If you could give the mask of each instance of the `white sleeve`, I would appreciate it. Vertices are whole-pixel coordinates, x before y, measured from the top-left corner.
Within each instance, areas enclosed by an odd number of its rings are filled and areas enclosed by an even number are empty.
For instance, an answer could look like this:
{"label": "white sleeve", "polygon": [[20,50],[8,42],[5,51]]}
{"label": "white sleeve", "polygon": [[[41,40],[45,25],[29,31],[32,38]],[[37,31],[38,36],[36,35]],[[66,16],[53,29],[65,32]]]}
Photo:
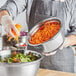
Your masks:
{"label": "white sleeve", "polygon": [[7,0],[7,1],[0,9],[1,10],[7,10],[11,16],[13,18],[17,16],[17,14],[21,13],[22,12],[26,9],[27,5],[27,0]]}

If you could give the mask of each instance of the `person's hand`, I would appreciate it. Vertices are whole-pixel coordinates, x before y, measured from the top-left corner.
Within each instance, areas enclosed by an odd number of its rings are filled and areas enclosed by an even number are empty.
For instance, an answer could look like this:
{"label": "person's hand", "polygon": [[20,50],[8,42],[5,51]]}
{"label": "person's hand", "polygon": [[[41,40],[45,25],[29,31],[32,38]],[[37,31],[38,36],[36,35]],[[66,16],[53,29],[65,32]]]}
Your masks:
{"label": "person's hand", "polygon": [[11,31],[12,28],[19,36],[19,33],[16,27],[15,28],[15,24],[11,17],[12,16],[7,15],[3,15],[5,16],[2,16],[1,21],[1,23],[4,27],[7,34],[13,37],[15,37],[13,33]]}
{"label": "person's hand", "polygon": [[[67,38],[65,38],[65,40],[61,47],[58,48],[61,50],[64,48],[68,47],[69,45],[69,39]],[[55,52],[47,53],[42,53],[43,55],[48,56],[56,54],[57,51],[53,51]]]}
{"label": "person's hand", "polygon": [[65,38],[65,40],[63,44],[60,48],[61,51],[64,47],[65,48],[69,46],[76,45],[76,35],[69,35],[69,36]]}
{"label": "person's hand", "polygon": [[59,1],[64,2],[66,0],[56,0],[54,1]]}
{"label": "person's hand", "polygon": [[62,50],[62,49],[67,47],[70,46],[70,41],[66,36],[65,40],[62,45],[59,49]]}
{"label": "person's hand", "polygon": [[7,10],[4,10],[0,11],[0,23],[1,25],[1,20],[2,16],[6,15],[10,15],[9,14]]}
{"label": "person's hand", "polygon": [[48,52],[44,53],[46,52],[41,53],[46,56],[48,56],[56,54],[57,51],[56,51],[49,53],[50,52],[46,53]]}
{"label": "person's hand", "polygon": [[[64,48],[65,48],[69,46],[76,45],[76,35],[69,35],[69,36],[65,38],[64,42],[61,47],[58,48],[61,50]],[[48,56],[56,54],[57,51],[53,51],[55,52],[47,53],[42,53],[43,55]]]}

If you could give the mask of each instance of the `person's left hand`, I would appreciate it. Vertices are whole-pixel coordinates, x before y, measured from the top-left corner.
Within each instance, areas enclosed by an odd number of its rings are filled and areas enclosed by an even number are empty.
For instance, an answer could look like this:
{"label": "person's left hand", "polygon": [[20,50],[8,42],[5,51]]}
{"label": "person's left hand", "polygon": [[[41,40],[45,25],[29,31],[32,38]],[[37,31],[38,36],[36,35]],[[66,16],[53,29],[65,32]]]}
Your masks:
{"label": "person's left hand", "polygon": [[66,37],[65,40],[62,45],[59,49],[62,50],[62,49],[67,47],[70,46],[70,42],[69,38]]}
{"label": "person's left hand", "polygon": [[[76,43],[75,40],[76,42],[76,37],[73,35],[69,35],[71,36],[66,37],[64,42],[62,46],[58,48],[61,50],[62,50],[62,49],[75,44]],[[48,56],[56,54],[57,51],[53,51],[55,52],[47,53],[42,53],[43,55]]]}
{"label": "person's left hand", "polygon": [[53,51],[55,52],[47,53],[43,52],[42,54],[46,56],[48,56],[56,54],[57,51]]}
{"label": "person's left hand", "polygon": [[62,50],[64,48],[65,48],[69,46],[76,45],[76,35],[69,35],[69,36],[65,38],[65,40],[63,44],[59,49]]}
{"label": "person's left hand", "polygon": [[[65,38],[65,40],[63,44],[59,49],[62,50],[64,47],[68,47],[69,46],[69,42],[67,38]],[[53,51],[55,52],[47,53],[42,53],[43,55],[48,56],[56,54],[57,51]]]}

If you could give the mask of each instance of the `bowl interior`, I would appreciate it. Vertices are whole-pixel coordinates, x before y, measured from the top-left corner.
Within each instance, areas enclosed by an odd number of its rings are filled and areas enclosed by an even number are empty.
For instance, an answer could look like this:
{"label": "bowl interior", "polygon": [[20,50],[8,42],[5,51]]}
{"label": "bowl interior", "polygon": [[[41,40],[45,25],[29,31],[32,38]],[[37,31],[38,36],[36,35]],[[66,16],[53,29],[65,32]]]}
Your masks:
{"label": "bowl interior", "polygon": [[[30,31],[28,35],[28,44],[32,45],[32,46],[36,45],[36,46],[41,44],[43,43],[38,44],[34,44],[34,45],[29,42],[29,40],[30,40],[32,35],[34,35],[39,28],[44,25],[44,23],[48,22],[46,21],[55,22],[59,22],[60,24],[60,30],[59,30],[60,32],[62,25],[61,27],[61,23],[59,19],[46,19],[42,21],[35,25]],[[56,37],[56,36],[58,33],[53,37],[51,39],[55,37]],[[50,40],[49,38],[48,42]],[[44,43],[47,41],[43,42]]]}
{"label": "bowl interior", "polygon": [[27,54],[30,52],[34,54],[34,55],[38,57],[37,61],[38,60],[43,57],[42,56],[41,54],[34,51],[28,50],[27,51],[23,50],[3,50],[5,51],[0,51],[0,59],[4,60],[5,58],[10,57],[8,56],[12,54],[11,53],[15,51],[26,55]]}

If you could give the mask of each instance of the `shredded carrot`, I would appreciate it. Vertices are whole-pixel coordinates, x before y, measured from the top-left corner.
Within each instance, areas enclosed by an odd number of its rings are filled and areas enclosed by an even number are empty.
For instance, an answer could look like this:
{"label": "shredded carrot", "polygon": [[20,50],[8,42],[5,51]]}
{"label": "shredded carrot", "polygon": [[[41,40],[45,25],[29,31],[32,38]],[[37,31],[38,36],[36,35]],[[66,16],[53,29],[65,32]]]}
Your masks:
{"label": "shredded carrot", "polygon": [[11,35],[8,39],[9,42],[12,38],[12,37]]}
{"label": "shredded carrot", "polygon": [[56,35],[60,28],[60,23],[59,22],[55,22],[47,21],[43,24],[42,25],[35,33],[35,34],[32,35],[30,40],[28,41],[32,44],[39,44],[44,42],[50,39],[55,35]]}
{"label": "shredded carrot", "polygon": [[[19,37],[17,33],[12,29],[11,30],[15,37],[15,40],[18,41],[18,37]],[[17,29],[19,33],[22,27],[21,25],[17,24],[15,26]],[[9,42],[13,37],[10,36],[8,39]]]}

